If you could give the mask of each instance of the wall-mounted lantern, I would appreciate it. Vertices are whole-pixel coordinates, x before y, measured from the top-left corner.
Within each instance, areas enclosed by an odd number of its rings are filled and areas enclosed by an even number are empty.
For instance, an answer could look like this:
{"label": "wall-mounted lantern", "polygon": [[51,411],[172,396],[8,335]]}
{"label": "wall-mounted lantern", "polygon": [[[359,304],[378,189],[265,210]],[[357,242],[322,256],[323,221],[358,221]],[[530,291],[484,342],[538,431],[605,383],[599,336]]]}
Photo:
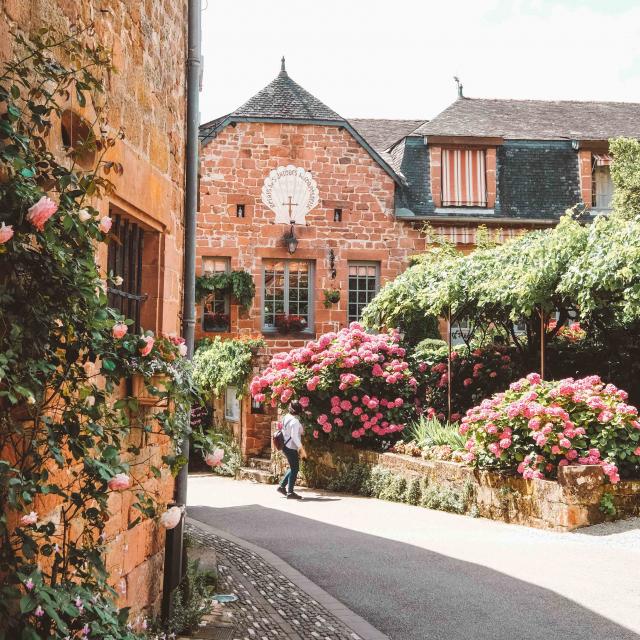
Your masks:
{"label": "wall-mounted lantern", "polygon": [[292,223],[290,227],[290,232],[284,238],[287,249],[290,254],[294,254],[297,248],[298,244],[298,240],[294,232],[294,224]]}

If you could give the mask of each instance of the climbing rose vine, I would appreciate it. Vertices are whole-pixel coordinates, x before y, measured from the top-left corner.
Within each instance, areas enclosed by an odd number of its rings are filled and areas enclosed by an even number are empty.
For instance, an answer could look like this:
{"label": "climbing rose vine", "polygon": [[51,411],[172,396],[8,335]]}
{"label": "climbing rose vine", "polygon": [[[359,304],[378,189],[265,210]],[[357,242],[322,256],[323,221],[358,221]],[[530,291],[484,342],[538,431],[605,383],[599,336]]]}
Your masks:
{"label": "climbing rose vine", "polygon": [[481,467],[515,470],[526,478],[540,478],[554,475],[559,467],[572,464],[601,464],[611,483],[618,483],[621,473],[629,475],[637,472],[640,466],[640,425],[637,408],[626,403],[627,393],[611,384],[604,384],[597,375],[577,380],[570,378],[559,381],[543,382],[538,374],[533,373],[511,385],[506,392],[497,394],[468,411],[461,424],[460,432],[468,435],[466,461]]}
{"label": "climbing rose vine", "polygon": [[251,382],[250,391],[256,401],[269,403],[284,410],[292,400],[298,400],[305,410],[303,421],[312,431],[313,438],[341,439],[346,441],[381,438],[402,430],[410,416],[414,413],[414,401],[417,384],[405,359],[405,350],[399,346],[399,334],[395,331],[375,335],[365,332],[361,324],[353,323],[347,329],[322,335],[319,339],[287,353],[276,354],[265,371]]}

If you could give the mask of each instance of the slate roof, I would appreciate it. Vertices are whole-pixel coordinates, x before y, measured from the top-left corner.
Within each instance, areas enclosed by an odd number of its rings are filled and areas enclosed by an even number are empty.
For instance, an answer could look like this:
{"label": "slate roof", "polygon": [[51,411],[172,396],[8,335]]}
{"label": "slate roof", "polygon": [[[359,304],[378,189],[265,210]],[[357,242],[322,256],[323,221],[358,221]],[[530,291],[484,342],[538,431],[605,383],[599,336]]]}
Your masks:
{"label": "slate roof", "polygon": [[348,120],[351,125],[366,139],[369,144],[379,152],[385,152],[391,148],[394,144],[411,133],[423,124],[426,124],[426,120],[403,120],[381,119],[367,119],[353,118]]}
{"label": "slate roof", "polygon": [[229,115],[233,116],[255,118],[278,118],[312,120],[345,121],[343,118],[291,79],[286,71],[283,59],[280,73],[275,79],[240,107]]}
{"label": "slate roof", "polygon": [[604,140],[620,136],[640,138],[640,103],[522,100],[463,98],[458,99],[432,120],[418,128],[414,133],[418,135],[453,136],[502,137],[506,139],[547,140],[569,139],[588,140]]}

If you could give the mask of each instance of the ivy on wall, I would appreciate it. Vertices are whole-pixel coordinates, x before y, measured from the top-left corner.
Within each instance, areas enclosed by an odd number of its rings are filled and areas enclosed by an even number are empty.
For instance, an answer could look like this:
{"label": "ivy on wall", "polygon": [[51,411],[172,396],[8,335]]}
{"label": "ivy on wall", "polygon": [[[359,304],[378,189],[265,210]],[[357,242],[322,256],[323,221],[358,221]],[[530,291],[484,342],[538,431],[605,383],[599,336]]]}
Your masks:
{"label": "ivy on wall", "polygon": [[215,292],[222,294],[229,294],[233,296],[241,307],[246,310],[251,306],[255,293],[255,285],[252,276],[248,272],[241,270],[226,272],[200,276],[196,278],[196,302],[199,303],[208,295]]}

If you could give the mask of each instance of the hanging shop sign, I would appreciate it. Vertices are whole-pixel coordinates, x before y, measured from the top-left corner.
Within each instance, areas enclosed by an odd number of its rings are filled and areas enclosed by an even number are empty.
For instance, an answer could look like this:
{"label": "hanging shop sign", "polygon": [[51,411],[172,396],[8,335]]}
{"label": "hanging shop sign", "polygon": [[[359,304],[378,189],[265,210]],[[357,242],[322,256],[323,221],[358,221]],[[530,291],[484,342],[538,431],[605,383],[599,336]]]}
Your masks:
{"label": "hanging shop sign", "polygon": [[265,180],[262,190],[262,203],[275,213],[275,223],[305,225],[306,215],[319,204],[319,194],[317,185],[311,174],[302,168],[291,165],[279,167],[271,171]]}

